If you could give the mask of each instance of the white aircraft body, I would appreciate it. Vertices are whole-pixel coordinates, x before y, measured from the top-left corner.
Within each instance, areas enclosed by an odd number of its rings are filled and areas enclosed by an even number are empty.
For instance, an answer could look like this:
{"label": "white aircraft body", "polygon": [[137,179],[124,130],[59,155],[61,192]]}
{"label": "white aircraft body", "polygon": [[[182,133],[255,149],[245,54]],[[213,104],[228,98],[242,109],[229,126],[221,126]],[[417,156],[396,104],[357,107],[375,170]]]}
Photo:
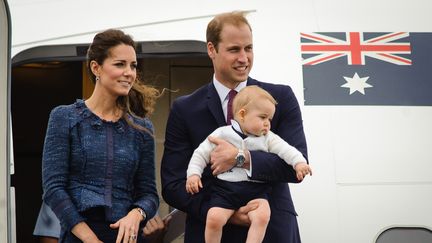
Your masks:
{"label": "white aircraft body", "polygon": [[[11,0],[7,2],[10,15],[8,20],[5,4],[1,1],[1,38],[0,137],[0,174],[0,242],[36,242],[31,233],[41,204],[40,158],[48,113],[54,106],[73,102],[75,98],[85,97],[88,93],[84,70],[85,49],[97,32],[110,28],[119,28],[132,35],[141,45],[140,59],[144,75],[160,88],[180,89],[179,93],[170,94],[159,102],[153,122],[157,125],[158,159],[162,152],[164,129],[171,101],[179,95],[188,93],[211,79],[212,68],[205,49],[205,32],[207,24],[216,14],[237,10],[245,10],[253,30],[254,52],[254,66],[249,76],[262,81],[290,85],[300,103],[308,147],[308,156],[314,174],[298,184],[289,184],[297,212],[302,241],[306,243],[365,243],[432,242],[432,104],[382,105],[308,104],[304,75],[306,57],[302,53],[302,33],[352,33],[432,33],[432,2],[428,0],[365,0],[361,1],[329,0],[253,1],[205,0],[168,1],[60,0]],[[352,80],[357,76],[353,73],[341,78],[338,88],[351,96],[366,97],[377,87],[378,80],[372,85],[373,73],[357,74],[359,79],[373,87],[341,87],[345,81]],[[169,208],[161,199],[161,214],[167,214]],[[341,51],[343,60],[349,59],[351,55]],[[432,84],[432,75],[423,78]],[[388,95],[395,91],[390,85]],[[432,52],[423,55],[432,56]]]}

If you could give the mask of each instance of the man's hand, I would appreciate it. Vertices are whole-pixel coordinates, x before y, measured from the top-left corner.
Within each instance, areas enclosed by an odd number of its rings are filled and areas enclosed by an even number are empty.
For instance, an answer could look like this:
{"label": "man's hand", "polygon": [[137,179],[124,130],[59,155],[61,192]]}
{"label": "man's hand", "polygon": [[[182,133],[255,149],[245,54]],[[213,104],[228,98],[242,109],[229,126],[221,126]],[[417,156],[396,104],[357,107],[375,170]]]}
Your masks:
{"label": "man's hand", "polygon": [[250,226],[251,223],[248,214],[249,212],[254,210],[258,208],[258,203],[253,201],[250,202],[236,211],[235,212],[228,221],[229,223],[238,225],[243,226]]}
{"label": "man's hand", "polygon": [[215,149],[211,152],[210,157],[211,168],[213,175],[217,175],[221,173],[225,172],[229,170],[235,166],[235,158],[238,152],[238,149],[230,143],[220,138],[214,137],[209,136],[208,139],[210,142],[216,145]]}
{"label": "man's hand", "polygon": [[151,243],[161,243],[163,242],[163,238],[168,229],[169,225],[169,223],[172,217],[170,216],[167,217],[162,220],[159,216],[160,215],[156,215],[156,216],[149,220],[143,230],[143,236]]}

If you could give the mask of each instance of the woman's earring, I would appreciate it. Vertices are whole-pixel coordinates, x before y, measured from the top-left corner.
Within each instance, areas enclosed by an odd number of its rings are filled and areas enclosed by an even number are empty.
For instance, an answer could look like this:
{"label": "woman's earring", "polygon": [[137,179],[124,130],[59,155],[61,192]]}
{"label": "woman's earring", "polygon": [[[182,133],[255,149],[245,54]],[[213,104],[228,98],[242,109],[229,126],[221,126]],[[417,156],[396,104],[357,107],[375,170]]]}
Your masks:
{"label": "woman's earring", "polygon": [[99,76],[96,76],[95,79],[96,82],[100,80]]}

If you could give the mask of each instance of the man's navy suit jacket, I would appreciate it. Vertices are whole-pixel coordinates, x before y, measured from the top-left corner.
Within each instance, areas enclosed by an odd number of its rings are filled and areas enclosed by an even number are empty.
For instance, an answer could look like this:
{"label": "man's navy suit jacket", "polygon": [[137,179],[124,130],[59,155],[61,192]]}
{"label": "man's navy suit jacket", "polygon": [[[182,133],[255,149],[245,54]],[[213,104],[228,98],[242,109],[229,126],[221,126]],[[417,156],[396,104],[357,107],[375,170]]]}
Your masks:
{"label": "man's navy suit jacket", "polygon": [[[203,188],[198,194],[192,196],[185,191],[186,172],[189,161],[194,151],[209,134],[219,127],[227,124],[224,116],[220,99],[212,82],[189,95],[178,98],[173,103],[167,123],[165,145],[161,168],[162,188],[162,194],[165,201],[170,205],[187,213],[187,217],[185,233],[185,242],[195,243],[204,242],[204,234],[205,220],[209,206],[210,188],[212,181],[212,177],[209,165],[204,171],[202,176]],[[251,179],[266,181],[270,183],[272,187],[269,197],[269,201],[271,209],[271,218],[264,241],[274,243],[278,242],[299,243],[300,239],[295,211],[287,182],[297,182],[294,169],[274,154],[258,151],[251,151],[252,163],[252,174]],[[300,108],[294,94],[289,86],[272,84],[261,82],[248,77],[247,85],[257,85],[267,91],[277,100],[276,111],[271,124],[271,130],[277,134],[290,144],[298,149],[307,159],[307,149]],[[244,242],[248,228],[234,225],[228,223],[224,228],[222,242]]]}

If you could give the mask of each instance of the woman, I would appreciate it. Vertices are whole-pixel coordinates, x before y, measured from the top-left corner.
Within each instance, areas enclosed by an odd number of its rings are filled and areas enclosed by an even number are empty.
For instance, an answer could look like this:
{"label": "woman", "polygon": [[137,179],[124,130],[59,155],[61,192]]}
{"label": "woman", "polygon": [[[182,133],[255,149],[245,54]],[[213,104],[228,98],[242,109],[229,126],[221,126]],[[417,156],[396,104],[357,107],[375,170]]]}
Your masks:
{"label": "woman", "polygon": [[145,225],[146,220],[154,216],[159,204],[155,183],[154,148],[153,126],[147,116],[151,114],[155,100],[161,94],[155,89],[144,85],[137,80],[137,62],[134,42],[131,37],[118,30],[111,29],[97,34],[88,50],[87,57],[87,65],[91,77],[95,83],[95,88],[90,98],[86,100],[77,100],[74,104],[56,107],[50,115],[44,147],[42,171],[43,177],[44,199],[60,220],[61,226],[60,242],[136,242],[140,227]]}

